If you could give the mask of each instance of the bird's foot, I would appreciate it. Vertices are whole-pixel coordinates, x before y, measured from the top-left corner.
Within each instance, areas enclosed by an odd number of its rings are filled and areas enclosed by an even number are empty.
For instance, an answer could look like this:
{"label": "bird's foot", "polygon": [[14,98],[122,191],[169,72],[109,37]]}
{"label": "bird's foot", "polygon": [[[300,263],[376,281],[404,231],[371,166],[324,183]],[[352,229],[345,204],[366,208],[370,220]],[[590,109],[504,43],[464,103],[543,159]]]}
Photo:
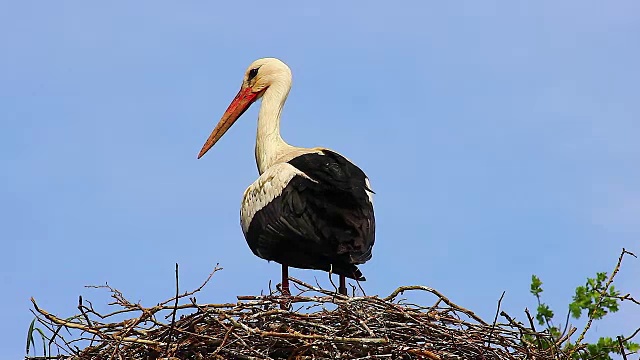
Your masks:
{"label": "bird's foot", "polygon": [[280,306],[282,310],[288,310],[290,306],[291,302],[291,295],[289,283],[288,272],[288,266],[284,264],[282,266],[282,279],[281,290],[282,300]]}
{"label": "bird's foot", "polygon": [[289,310],[292,301],[292,296],[288,287],[282,287],[280,299],[279,298],[280,308],[283,310]]}

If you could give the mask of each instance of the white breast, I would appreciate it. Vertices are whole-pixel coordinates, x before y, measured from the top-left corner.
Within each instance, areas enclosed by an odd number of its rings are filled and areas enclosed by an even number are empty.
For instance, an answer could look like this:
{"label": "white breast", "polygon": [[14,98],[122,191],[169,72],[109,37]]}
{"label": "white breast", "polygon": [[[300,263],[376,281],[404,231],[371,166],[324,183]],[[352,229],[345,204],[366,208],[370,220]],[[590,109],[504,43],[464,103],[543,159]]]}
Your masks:
{"label": "white breast", "polygon": [[301,176],[310,179],[307,175],[288,163],[278,163],[269,168],[252,184],[245,190],[241,208],[241,224],[244,235],[246,234],[249,228],[251,222],[256,213],[263,208],[277,197],[281,195],[284,189],[295,176]]}

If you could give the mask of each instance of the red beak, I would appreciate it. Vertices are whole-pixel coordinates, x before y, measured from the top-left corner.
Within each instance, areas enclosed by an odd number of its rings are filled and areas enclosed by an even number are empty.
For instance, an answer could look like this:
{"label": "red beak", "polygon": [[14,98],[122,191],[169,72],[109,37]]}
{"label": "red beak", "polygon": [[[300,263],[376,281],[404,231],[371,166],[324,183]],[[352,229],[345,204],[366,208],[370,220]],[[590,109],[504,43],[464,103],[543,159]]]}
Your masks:
{"label": "red beak", "polygon": [[203,146],[198,156],[198,160],[219,140],[234,123],[250,106],[254,102],[256,101],[260,92],[253,92],[252,88],[248,87],[246,88],[241,88],[237,95],[231,103]]}

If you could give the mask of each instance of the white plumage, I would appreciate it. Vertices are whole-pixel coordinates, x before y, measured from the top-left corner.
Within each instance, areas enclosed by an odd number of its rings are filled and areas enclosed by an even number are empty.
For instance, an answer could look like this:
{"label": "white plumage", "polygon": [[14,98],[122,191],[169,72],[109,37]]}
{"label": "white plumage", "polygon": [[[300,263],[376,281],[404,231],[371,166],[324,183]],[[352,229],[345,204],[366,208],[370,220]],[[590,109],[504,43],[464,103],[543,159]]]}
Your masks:
{"label": "white plumage", "polygon": [[255,155],[260,177],[245,190],[240,212],[242,231],[252,252],[263,259],[283,264],[282,293],[288,293],[288,266],[300,268],[332,271],[340,276],[340,292],[346,294],[345,276],[364,282],[365,278],[356,266],[370,260],[375,239],[375,219],[373,209],[373,192],[368,179],[363,171],[342,155],[326,148],[303,148],[290,145],[283,140],[280,134],[280,115],[291,87],[291,72],[288,66],[278,59],[264,58],[253,62],[246,71],[240,90],[205,143],[197,158],[202,157],[225,133],[253,102],[262,98],[259,114]]}
{"label": "white plumage", "polygon": [[273,165],[269,168],[253,183],[245,190],[241,206],[241,224],[243,232],[246,236],[250,224],[256,212],[262,209],[268,204],[272,202],[276,197],[281,195],[283,190],[295,176],[301,176],[314,181],[305,174],[286,162]]}

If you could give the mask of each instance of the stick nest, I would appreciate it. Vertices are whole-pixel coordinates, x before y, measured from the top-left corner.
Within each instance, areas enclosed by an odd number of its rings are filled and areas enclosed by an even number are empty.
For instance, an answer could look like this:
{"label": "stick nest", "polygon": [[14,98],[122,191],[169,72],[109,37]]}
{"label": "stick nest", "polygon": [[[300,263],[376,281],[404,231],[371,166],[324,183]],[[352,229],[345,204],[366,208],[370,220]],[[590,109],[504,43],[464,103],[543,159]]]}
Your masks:
{"label": "stick nest", "polygon": [[[45,356],[26,358],[32,359],[330,359],[561,359],[567,356],[560,350],[565,339],[554,340],[545,333],[537,332],[529,315],[530,325],[524,325],[500,310],[500,301],[494,322],[486,322],[471,311],[455,304],[436,290],[422,286],[402,286],[386,297],[370,296],[347,297],[292,278],[298,293],[291,297],[282,296],[279,290],[261,296],[237,296],[237,303],[217,304],[198,304],[192,295],[201,290],[218,269],[218,266],[199,288],[182,294],[178,293],[176,268],[176,296],[150,308],[129,302],[120,291],[107,285],[98,287],[108,290],[114,300],[110,305],[117,309],[107,315],[97,312],[91,303],[80,298],[77,315],[64,319],[56,316],[39,307],[33,298],[34,312],[40,325],[49,331],[39,330],[45,341]],[[408,303],[399,298],[406,291],[418,291],[433,294],[436,303],[426,306]]]}

